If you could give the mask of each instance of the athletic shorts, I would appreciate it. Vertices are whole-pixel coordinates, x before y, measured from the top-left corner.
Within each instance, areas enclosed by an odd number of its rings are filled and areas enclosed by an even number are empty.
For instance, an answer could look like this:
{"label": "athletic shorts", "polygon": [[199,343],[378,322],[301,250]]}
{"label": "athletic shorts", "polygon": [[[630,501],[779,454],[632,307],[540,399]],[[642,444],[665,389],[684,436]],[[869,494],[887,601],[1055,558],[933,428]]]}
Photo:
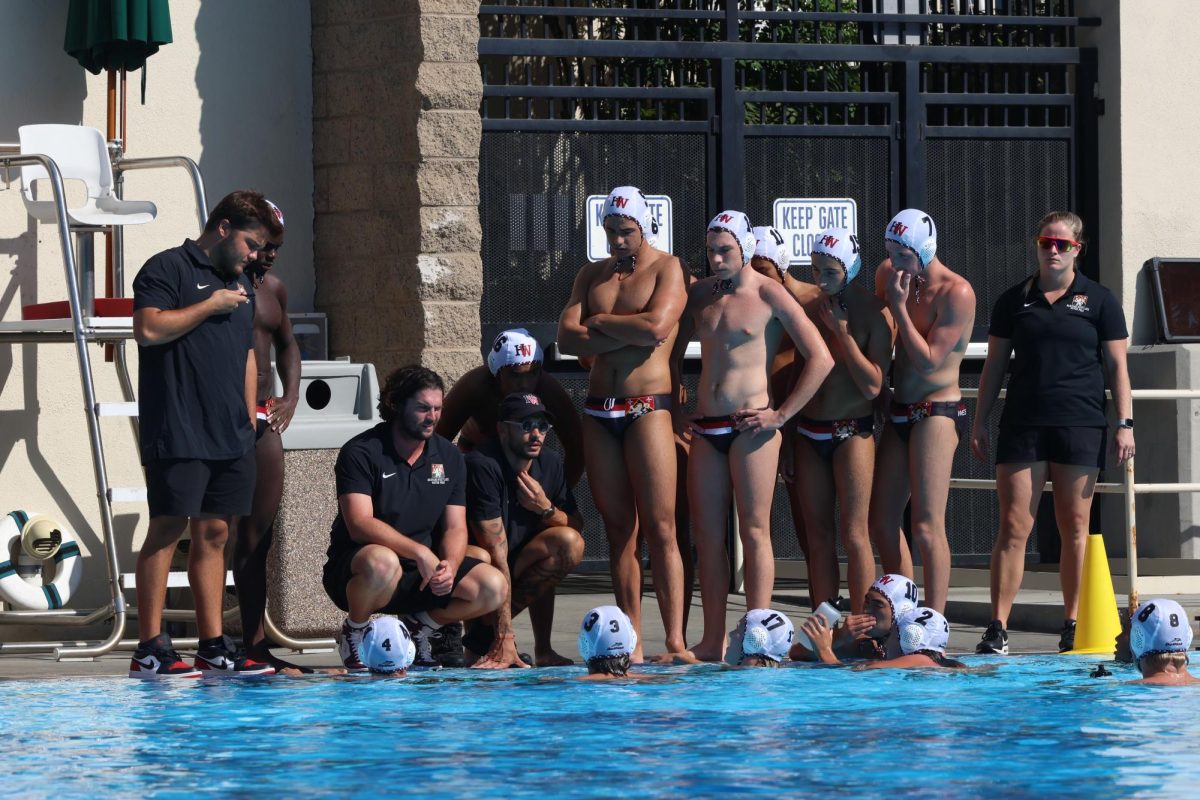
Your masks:
{"label": "athletic shorts", "polygon": [[193,517],[201,515],[222,516],[247,515],[251,512],[256,479],[256,456],[253,448],[240,458],[230,460],[162,459],[144,464],[150,517]]}
{"label": "athletic shorts", "polygon": [[[456,575],[450,592],[442,596],[435,595],[430,588],[420,589],[422,578],[415,562],[402,560],[403,574],[391,598],[386,605],[374,611],[391,614],[407,614],[445,608],[453,599],[453,590],[470,571],[482,562],[470,557],[464,557]],[[325,564],[323,574],[323,585],[330,599],[342,610],[349,612],[346,588],[352,576],[352,559],[362,547],[352,547],[330,557]]]}
{"label": "athletic shorts", "polygon": [[1084,426],[1004,426],[999,429],[996,452],[996,463],[1024,463],[1041,461],[1066,465],[1104,468],[1105,464],[1107,428]]}

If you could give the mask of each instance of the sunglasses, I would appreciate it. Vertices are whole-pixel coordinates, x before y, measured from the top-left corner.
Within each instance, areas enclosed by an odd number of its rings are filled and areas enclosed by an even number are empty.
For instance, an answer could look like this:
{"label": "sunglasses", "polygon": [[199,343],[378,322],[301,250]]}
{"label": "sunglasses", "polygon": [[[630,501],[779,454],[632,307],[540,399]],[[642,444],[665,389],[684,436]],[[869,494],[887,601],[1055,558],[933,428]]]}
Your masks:
{"label": "sunglasses", "polygon": [[1037,246],[1041,249],[1049,251],[1052,247],[1057,249],[1059,253],[1066,253],[1078,248],[1082,248],[1082,243],[1077,241],[1054,237],[1038,236],[1036,239]]}
{"label": "sunglasses", "polygon": [[535,430],[544,435],[548,433],[554,426],[547,420],[535,420],[527,419],[520,421],[511,421],[505,420],[506,424],[519,426],[524,433],[528,434]]}

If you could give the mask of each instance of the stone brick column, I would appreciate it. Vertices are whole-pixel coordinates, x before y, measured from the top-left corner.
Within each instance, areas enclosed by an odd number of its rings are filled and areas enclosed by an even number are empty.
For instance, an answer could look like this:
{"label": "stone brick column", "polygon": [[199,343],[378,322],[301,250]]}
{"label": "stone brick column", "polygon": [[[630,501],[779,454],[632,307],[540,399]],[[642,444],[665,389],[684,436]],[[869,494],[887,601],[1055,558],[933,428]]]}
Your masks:
{"label": "stone brick column", "polygon": [[331,353],[374,364],[382,380],[393,368],[416,361],[440,372],[450,383],[479,362],[479,303],[482,285],[478,184],[482,86],[477,60],[479,0],[311,0],[313,49],[313,155],[315,187],[314,259],[317,309],[329,315]]}

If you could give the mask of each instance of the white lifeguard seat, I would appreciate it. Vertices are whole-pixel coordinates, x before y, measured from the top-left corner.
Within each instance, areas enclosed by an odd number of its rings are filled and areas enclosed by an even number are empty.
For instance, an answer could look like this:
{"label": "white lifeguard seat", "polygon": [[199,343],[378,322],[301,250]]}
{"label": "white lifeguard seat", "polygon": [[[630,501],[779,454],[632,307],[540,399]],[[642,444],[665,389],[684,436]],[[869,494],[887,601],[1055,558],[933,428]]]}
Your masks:
{"label": "white lifeguard seat", "polygon": [[[80,180],[86,185],[87,197],[83,205],[67,209],[68,223],[73,226],[98,227],[143,224],[155,220],[157,207],[149,201],[128,201],[117,198],[113,191],[114,180],[106,143],[100,131],[83,126],[56,124],[36,124],[19,127],[21,154],[44,154],[55,161],[64,180]],[[38,165],[21,167],[23,197],[28,213],[40,222],[53,223],[58,220],[54,200],[36,200],[34,194],[34,181],[49,178],[46,169]]]}

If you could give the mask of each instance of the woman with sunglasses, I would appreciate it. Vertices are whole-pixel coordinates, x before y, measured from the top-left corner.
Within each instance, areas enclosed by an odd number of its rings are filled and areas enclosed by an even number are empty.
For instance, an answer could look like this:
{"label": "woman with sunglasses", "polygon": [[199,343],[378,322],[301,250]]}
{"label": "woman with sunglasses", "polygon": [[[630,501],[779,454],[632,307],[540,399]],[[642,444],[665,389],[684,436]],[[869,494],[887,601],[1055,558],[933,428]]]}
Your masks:
{"label": "woman with sunglasses", "polygon": [[1111,388],[1119,422],[1113,438],[1119,464],[1134,456],[1131,390],[1126,359],[1128,333],[1122,308],[1109,290],[1083,275],[1078,268],[1084,241],[1082,220],[1072,212],[1052,212],[1040,221],[1035,239],[1038,272],[1000,295],[992,311],[987,351],[970,443],[977,459],[988,461],[988,422],[1011,358],[1012,365],[996,448],[996,478],[1000,509],[1000,526],[991,561],[992,620],[976,650],[981,653],[1008,654],[1007,620],[1022,580],[1026,545],[1046,480],[1052,481],[1056,522],[1062,538],[1060,573],[1065,616],[1060,642],[1060,653],[1074,647],[1075,622],[1092,498],[1099,471],[1105,464],[1106,442],[1105,383]]}

